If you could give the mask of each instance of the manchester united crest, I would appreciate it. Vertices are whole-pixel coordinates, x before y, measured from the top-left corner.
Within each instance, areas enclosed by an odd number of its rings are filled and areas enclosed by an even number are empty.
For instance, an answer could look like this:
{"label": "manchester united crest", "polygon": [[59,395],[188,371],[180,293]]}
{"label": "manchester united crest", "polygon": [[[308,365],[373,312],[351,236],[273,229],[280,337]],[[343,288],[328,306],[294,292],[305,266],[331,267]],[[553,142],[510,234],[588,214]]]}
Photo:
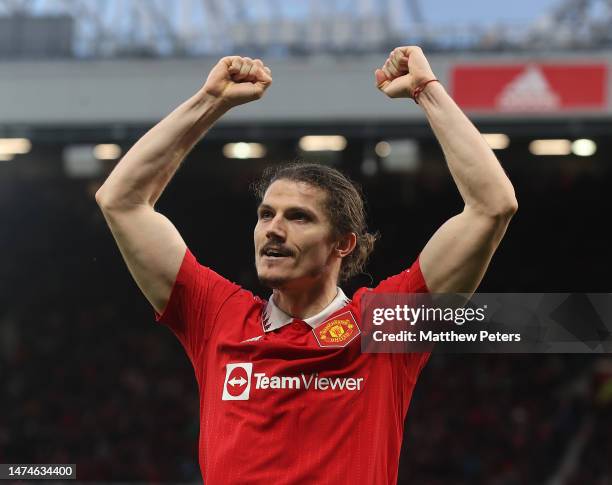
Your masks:
{"label": "manchester united crest", "polygon": [[357,336],[361,333],[356,321],[351,312],[347,311],[324,322],[315,329],[313,329],[314,334],[318,342],[321,347],[344,347]]}

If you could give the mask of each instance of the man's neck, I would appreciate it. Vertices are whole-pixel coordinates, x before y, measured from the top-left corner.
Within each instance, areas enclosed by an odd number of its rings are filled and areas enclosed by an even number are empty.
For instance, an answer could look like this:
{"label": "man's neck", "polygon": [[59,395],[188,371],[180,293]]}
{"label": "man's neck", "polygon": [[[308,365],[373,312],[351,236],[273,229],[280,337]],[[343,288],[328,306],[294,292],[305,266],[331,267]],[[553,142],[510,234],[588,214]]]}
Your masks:
{"label": "man's neck", "polygon": [[336,284],[331,280],[322,286],[315,286],[308,289],[291,290],[283,289],[275,289],[273,293],[274,304],[287,314],[295,318],[306,319],[319,313],[331,303],[337,295],[338,291]]}

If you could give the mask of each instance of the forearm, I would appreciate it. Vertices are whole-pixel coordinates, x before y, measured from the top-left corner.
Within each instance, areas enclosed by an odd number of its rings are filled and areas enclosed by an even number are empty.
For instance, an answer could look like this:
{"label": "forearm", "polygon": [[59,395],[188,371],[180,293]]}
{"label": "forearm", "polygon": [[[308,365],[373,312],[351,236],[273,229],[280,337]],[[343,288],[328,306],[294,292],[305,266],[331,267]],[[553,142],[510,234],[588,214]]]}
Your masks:
{"label": "forearm", "polygon": [[115,167],[96,195],[96,199],[101,206],[108,208],[126,208],[146,204],[153,206],[186,156],[197,142],[227,109],[213,98],[200,90],[147,132],[125,155]]}
{"label": "forearm", "polygon": [[446,158],[450,171],[466,206],[485,214],[494,216],[512,213],[516,210],[516,201],[513,187],[496,157],[480,133],[447,93],[440,83],[430,83],[420,95],[418,99],[439,142]]}

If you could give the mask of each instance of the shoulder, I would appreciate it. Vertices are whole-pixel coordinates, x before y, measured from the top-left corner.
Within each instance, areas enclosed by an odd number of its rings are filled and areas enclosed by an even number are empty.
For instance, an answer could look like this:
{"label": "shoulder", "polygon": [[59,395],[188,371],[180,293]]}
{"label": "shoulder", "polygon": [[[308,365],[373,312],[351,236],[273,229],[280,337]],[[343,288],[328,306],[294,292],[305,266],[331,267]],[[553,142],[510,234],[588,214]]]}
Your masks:
{"label": "shoulder", "polygon": [[379,282],[375,287],[362,287],[356,290],[353,296],[353,301],[359,303],[364,295],[370,292],[377,293],[430,293],[419,264],[419,259],[417,258],[410,267],[397,274],[388,277]]}

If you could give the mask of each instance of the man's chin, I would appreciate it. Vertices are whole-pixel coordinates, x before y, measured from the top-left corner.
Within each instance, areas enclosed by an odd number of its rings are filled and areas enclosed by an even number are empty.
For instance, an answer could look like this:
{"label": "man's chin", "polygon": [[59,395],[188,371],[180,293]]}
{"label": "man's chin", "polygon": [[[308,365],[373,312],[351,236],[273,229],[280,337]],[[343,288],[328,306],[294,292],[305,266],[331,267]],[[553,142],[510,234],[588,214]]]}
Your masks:
{"label": "man's chin", "polygon": [[258,278],[261,285],[265,286],[272,289],[279,289],[286,285],[289,278],[276,275],[266,275],[258,274]]}

